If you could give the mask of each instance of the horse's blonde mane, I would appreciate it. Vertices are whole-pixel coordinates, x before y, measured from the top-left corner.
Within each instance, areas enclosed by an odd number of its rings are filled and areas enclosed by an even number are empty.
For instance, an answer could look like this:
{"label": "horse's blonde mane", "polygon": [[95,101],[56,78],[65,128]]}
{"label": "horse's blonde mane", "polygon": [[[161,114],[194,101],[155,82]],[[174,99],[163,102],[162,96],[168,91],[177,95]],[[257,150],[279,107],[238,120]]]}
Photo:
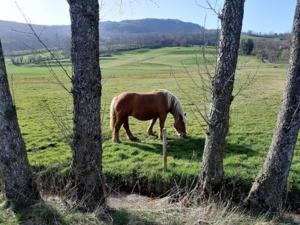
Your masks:
{"label": "horse's blonde mane", "polygon": [[183,108],[180,102],[176,96],[169,91],[167,90],[163,90],[163,91],[165,94],[167,99],[168,107],[169,108],[173,107],[172,106],[172,102],[173,103],[174,111],[175,116],[181,115],[183,119],[183,121],[186,125],[186,117],[185,117]]}

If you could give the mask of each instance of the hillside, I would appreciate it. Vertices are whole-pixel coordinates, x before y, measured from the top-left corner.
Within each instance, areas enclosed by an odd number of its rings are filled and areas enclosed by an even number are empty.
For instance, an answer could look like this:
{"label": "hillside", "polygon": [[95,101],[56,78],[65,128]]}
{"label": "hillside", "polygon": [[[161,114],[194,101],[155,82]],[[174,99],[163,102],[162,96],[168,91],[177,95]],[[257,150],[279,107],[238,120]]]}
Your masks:
{"label": "hillside", "polygon": [[[0,21],[0,37],[6,54],[16,51],[30,50],[34,50],[42,48],[41,45],[31,33],[31,31],[28,25],[23,23],[12,22],[6,21]],[[55,47],[59,48],[64,45],[65,42],[69,41],[70,34],[70,30],[69,26],[53,26],[33,25],[33,27],[47,45],[52,48]]]}
{"label": "hillside", "polygon": [[[102,22],[100,25],[101,38],[102,46],[105,50],[148,47],[175,46],[197,44],[199,41],[199,34],[203,32],[204,28],[196,24],[172,19],[142,19],[140,20],[126,20],[119,22],[110,22],[112,21]],[[36,50],[42,48],[41,44],[36,39],[31,33],[30,29],[27,24],[7,21],[0,21],[0,35],[6,54],[10,54],[17,51],[32,50]],[[70,27],[67,25],[56,25],[52,26],[38,25],[34,24],[33,27],[40,36],[43,41],[51,48],[59,48],[68,51],[70,38]],[[216,31],[207,31],[207,33],[213,33],[214,39],[212,42],[216,41]]]}

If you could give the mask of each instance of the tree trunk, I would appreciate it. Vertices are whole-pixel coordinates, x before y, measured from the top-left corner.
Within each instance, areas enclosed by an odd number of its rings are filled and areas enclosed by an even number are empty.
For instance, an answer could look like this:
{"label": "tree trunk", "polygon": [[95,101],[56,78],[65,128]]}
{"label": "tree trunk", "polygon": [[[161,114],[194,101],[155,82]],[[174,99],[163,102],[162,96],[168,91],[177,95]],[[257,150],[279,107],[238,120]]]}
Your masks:
{"label": "tree trunk", "polygon": [[98,0],[69,0],[71,20],[72,43],[71,54],[73,69],[72,87],[73,99],[73,120],[74,124],[73,133],[73,143],[72,147],[73,151],[72,174],[74,178],[74,188],[73,197],[77,201],[79,209],[91,211],[95,209],[98,205],[103,204],[105,200],[104,195],[104,191],[102,175],[102,148],[100,116],[101,94],[101,74],[99,64],[99,9]]}
{"label": "tree trunk", "polygon": [[232,93],[234,84],[235,71],[236,69],[242,24],[244,11],[244,0],[225,0],[223,10],[220,16],[221,22],[221,33],[219,45],[219,51],[215,75],[212,82],[212,102],[211,106],[204,150],[202,163],[203,161],[202,169],[199,175],[198,187],[197,188],[202,197],[212,194],[219,189],[223,178],[223,155],[225,140],[229,127],[229,116],[230,106],[233,99]]}
{"label": "tree trunk", "polygon": [[1,42],[0,40],[0,172],[2,181],[4,185],[4,190],[9,204],[14,208],[26,207],[34,203],[40,199],[40,196],[35,183],[33,180],[32,175],[28,161],[25,145],[22,138],[17,117],[16,109],[11,97],[4,59]]}
{"label": "tree trunk", "polygon": [[294,20],[292,44],[290,60],[290,65],[286,80],[285,89],[283,95],[280,111],[278,115],[276,129],[274,133],[271,145],[262,169],[254,182],[247,199],[246,200],[246,204],[253,210],[269,210],[273,211],[281,209],[286,192],[288,176],[292,160],[294,150],[300,126],[300,0],[298,0]]}

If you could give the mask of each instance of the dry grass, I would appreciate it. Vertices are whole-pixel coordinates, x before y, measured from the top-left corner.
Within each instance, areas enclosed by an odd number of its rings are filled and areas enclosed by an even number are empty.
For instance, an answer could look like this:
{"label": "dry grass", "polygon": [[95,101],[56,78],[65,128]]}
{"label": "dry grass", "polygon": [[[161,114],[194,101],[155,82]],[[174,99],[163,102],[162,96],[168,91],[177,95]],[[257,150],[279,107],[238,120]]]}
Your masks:
{"label": "dry grass", "polygon": [[24,225],[82,225],[230,225],[269,225],[300,224],[300,218],[295,215],[285,213],[277,217],[270,217],[266,215],[260,216],[251,215],[237,207],[229,207],[224,204],[218,203],[213,203],[192,207],[187,207],[179,202],[175,203],[170,203],[170,197],[155,199],[134,194],[126,195],[119,194],[108,198],[107,203],[109,210],[105,210],[99,207],[94,213],[82,213],[71,211],[67,208],[59,197],[48,196],[44,196],[45,203],[37,204],[30,208],[16,214],[14,214],[3,206],[0,207],[0,224],[13,225],[21,224]]}
{"label": "dry grass", "polygon": [[293,215],[285,214],[279,217],[273,217],[271,218],[266,215],[260,216],[251,215],[237,207],[229,207],[221,203],[211,203],[194,207],[187,207],[180,203],[169,203],[170,197],[166,197],[161,199],[153,199],[136,195],[124,195],[126,196],[111,197],[108,203],[111,207],[131,211],[139,215],[146,217],[153,218],[156,224],[169,225],[177,225],[181,224],[192,225],[196,224],[203,225],[236,225],[244,224],[263,225],[296,224],[300,224],[300,220],[297,221],[297,216]]}

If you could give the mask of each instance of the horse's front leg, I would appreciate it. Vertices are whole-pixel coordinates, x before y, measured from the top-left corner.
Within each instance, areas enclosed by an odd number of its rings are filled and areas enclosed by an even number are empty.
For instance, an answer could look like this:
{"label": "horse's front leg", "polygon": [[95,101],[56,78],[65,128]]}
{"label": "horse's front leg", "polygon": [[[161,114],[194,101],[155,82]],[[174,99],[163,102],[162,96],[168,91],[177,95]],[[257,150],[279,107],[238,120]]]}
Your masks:
{"label": "horse's front leg", "polygon": [[167,114],[163,115],[159,117],[160,127],[160,134],[159,135],[160,139],[164,138],[162,136],[162,131],[164,127],[165,123],[165,122],[167,115],[165,115]]}
{"label": "horse's front leg", "polygon": [[125,120],[123,125],[129,140],[133,141],[137,139],[138,138],[134,137],[129,128],[129,123],[128,119],[129,121],[128,116]]}
{"label": "horse's front leg", "polygon": [[154,125],[157,120],[157,118],[154,118],[150,123],[150,125],[148,129],[148,135],[152,136],[151,135],[153,136],[154,135],[153,128]]}

